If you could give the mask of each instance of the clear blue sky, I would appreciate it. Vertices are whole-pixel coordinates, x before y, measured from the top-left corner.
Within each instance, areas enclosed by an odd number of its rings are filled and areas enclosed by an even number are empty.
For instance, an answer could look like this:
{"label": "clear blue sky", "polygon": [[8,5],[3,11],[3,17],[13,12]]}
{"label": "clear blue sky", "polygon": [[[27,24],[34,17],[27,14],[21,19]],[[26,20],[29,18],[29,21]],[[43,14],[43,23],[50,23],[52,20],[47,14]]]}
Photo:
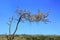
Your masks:
{"label": "clear blue sky", "polygon": [[[26,23],[21,22],[19,25],[18,31],[15,33],[20,34],[45,34],[43,35],[48,34],[55,35],[53,34],[60,35],[60,30],[59,32],[60,28],[60,0],[0,0],[0,34],[6,34],[7,33],[8,35],[8,25],[6,24],[8,21],[9,17],[12,17],[10,16],[15,15],[15,12],[17,6],[18,6],[22,9],[29,9],[32,13],[36,13],[38,8],[39,9],[43,12],[43,11],[46,12],[50,10],[52,11],[49,13],[48,19],[53,22],[46,24],[45,24],[41,22],[37,23],[34,22],[30,24],[29,22],[24,22]],[[15,22],[12,26],[12,31],[11,29],[12,32],[12,34],[15,28]],[[16,17],[17,16],[15,16],[15,17]]]}

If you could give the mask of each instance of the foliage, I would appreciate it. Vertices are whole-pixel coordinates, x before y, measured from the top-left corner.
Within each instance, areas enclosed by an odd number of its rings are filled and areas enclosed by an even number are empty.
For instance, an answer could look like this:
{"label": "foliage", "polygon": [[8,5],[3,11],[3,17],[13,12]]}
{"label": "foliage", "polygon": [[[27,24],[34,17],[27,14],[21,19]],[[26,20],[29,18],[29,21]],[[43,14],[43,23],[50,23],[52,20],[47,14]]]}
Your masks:
{"label": "foliage", "polygon": [[48,18],[47,20],[48,14],[49,12],[46,13],[40,12],[40,10],[35,14],[33,14],[27,10],[23,10],[17,9],[17,14],[19,18],[22,14],[22,18],[21,21],[25,19],[26,20],[30,22],[37,22],[41,21],[45,23],[49,22]]}

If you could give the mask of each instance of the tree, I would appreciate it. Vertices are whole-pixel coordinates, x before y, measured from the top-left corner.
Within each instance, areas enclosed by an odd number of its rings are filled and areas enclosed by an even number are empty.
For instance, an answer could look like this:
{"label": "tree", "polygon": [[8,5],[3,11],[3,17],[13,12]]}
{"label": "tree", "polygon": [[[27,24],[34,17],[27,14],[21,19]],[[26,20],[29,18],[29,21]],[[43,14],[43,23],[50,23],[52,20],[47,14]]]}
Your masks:
{"label": "tree", "polygon": [[13,15],[10,19],[9,17],[9,21],[7,23],[9,27],[9,35],[11,35],[11,27],[13,20]]}
{"label": "tree", "polygon": [[18,28],[19,23],[23,20],[26,20],[30,22],[37,22],[42,21],[46,23],[46,22],[50,22],[47,20],[47,15],[43,13],[39,12],[37,14],[33,14],[27,10],[20,10],[18,7],[17,11],[18,19],[15,30],[14,31],[10,39],[11,40],[15,39],[14,38],[14,36]]}
{"label": "tree", "polygon": [[13,20],[13,15],[10,19],[9,17],[9,21],[7,23],[9,27],[9,36],[5,36],[7,37],[7,40],[11,40],[11,27]]}

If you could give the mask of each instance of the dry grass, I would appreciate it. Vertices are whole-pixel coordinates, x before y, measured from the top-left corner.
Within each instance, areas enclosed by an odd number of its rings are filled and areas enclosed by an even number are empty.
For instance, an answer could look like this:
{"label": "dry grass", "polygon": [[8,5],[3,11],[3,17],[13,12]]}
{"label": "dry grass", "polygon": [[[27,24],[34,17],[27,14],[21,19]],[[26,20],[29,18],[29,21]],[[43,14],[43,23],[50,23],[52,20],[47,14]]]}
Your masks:
{"label": "dry grass", "polygon": [[[46,35],[48,36],[38,35],[16,35],[14,38],[14,40],[60,40],[60,36],[56,36],[52,35],[53,36]],[[0,35],[0,40],[7,40],[6,36],[8,35]]]}

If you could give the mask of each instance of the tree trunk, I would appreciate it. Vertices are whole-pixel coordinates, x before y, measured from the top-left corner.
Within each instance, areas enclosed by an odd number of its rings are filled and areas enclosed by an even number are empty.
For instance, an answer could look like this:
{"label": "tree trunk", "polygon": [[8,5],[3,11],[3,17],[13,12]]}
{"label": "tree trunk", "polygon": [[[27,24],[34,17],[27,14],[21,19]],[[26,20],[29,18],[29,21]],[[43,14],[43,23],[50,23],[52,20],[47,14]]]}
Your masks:
{"label": "tree trunk", "polygon": [[18,28],[19,22],[21,21],[21,17],[23,16],[20,16],[16,25],[16,27],[15,32],[14,30],[12,37],[11,35],[11,40],[15,39],[14,38],[14,36]]}

